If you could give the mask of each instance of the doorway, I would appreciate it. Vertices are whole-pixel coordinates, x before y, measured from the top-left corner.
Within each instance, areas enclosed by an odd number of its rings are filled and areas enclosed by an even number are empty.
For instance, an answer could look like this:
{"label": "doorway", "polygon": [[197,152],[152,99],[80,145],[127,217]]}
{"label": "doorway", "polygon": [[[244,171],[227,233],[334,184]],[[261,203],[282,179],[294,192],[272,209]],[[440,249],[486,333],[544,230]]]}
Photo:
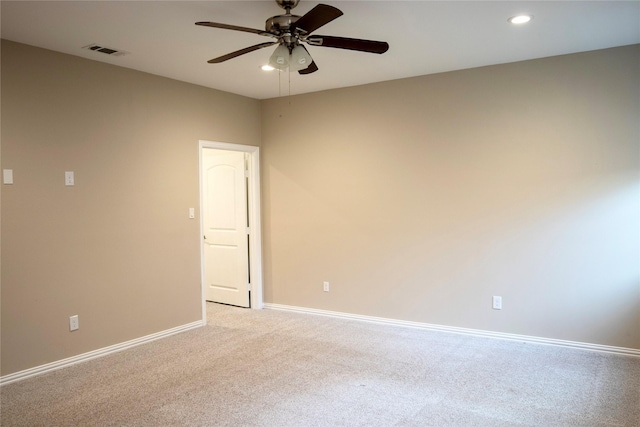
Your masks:
{"label": "doorway", "polygon": [[256,309],[263,308],[262,293],[262,265],[261,252],[259,147],[200,140],[199,145],[200,185],[200,220],[201,254],[202,300],[203,319],[206,319],[206,300]]}

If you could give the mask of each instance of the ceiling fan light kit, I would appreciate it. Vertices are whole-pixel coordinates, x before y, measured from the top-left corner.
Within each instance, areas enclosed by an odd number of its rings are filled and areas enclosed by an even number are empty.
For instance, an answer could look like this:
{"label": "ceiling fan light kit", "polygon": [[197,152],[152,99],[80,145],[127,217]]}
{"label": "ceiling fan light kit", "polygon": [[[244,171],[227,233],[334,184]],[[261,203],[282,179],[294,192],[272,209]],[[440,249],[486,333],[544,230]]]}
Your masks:
{"label": "ceiling fan light kit", "polygon": [[250,52],[278,44],[269,61],[269,65],[275,69],[295,71],[302,75],[314,73],[318,68],[303,43],[313,46],[327,47],[381,54],[387,51],[390,46],[386,42],[329,36],[316,35],[310,36],[314,31],[344,14],[338,8],[324,4],[319,4],[303,16],[292,15],[290,11],[298,5],[299,0],[276,0],[277,4],[284,9],[286,13],[268,18],[265,24],[265,30],[256,29],[207,21],[196,22],[197,25],[251,33],[274,38],[276,41],[261,43],[209,60],[208,63],[220,63]]}

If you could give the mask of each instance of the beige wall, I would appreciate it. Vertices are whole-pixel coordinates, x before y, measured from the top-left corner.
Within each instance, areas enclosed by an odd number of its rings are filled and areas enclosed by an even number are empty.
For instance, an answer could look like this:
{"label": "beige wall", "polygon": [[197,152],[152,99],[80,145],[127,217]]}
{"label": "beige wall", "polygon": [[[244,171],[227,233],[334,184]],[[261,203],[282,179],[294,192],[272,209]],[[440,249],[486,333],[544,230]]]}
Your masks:
{"label": "beige wall", "polygon": [[[260,144],[260,105],[258,101],[76,57],[4,41],[2,47],[2,167],[14,170],[15,185],[2,185],[2,303],[1,312],[2,375],[51,362],[199,320],[201,316],[199,221],[188,219],[188,207],[199,207],[198,180],[198,139],[254,145]],[[70,334],[67,318],[78,313],[81,329]],[[64,187],[64,174],[68,169],[75,172],[76,186]]]}
{"label": "beige wall", "polygon": [[[640,45],[441,74],[264,101],[262,107],[264,265],[266,302],[454,326],[640,349]],[[492,295],[503,296],[503,311],[491,310]],[[331,292],[322,292],[322,281],[331,283]]]}
{"label": "beige wall", "polygon": [[[198,208],[197,141],[203,139],[262,146],[265,301],[269,302],[384,317],[640,349],[640,124],[640,46],[635,46],[422,77],[266,101],[258,101],[58,53],[2,41],[2,168],[14,169],[15,185],[2,187],[1,341],[2,376],[195,321],[200,318],[199,238],[198,221],[186,218],[189,206]],[[79,313],[81,330],[68,332],[68,316]],[[63,186],[64,170],[75,170],[76,186]],[[490,308],[492,294],[504,297],[503,311]],[[331,282],[331,292],[322,293],[322,281]]]}

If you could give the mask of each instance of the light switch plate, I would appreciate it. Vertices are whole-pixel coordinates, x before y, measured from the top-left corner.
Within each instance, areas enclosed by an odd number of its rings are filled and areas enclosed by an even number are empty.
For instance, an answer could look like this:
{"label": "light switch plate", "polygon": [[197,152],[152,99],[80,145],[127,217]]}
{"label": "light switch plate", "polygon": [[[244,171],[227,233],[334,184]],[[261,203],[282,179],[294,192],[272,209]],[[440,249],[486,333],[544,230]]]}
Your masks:
{"label": "light switch plate", "polygon": [[13,170],[11,169],[4,169],[3,172],[3,183],[6,184],[13,184]]}
{"label": "light switch plate", "polygon": [[72,171],[65,171],[65,185],[68,186],[72,186],[75,184],[74,181],[74,172]]}
{"label": "light switch plate", "polygon": [[195,217],[195,208],[189,208],[189,217],[190,219],[194,219]]}

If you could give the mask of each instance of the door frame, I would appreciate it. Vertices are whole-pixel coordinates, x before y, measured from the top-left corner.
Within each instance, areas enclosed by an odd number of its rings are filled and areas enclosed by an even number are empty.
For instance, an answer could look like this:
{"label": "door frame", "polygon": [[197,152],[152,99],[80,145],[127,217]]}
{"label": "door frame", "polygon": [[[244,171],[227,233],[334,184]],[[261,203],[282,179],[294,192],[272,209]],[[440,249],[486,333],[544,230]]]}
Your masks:
{"label": "door frame", "polygon": [[248,175],[248,218],[250,226],[249,241],[251,289],[250,294],[250,304],[252,309],[263,309],[262,249],[261,241],[260,182],[260,147],[204,140],[199,140],[199,184],[200,206],[200,231],[201,281],[202,316],[205,323],[207,318],[206,309],[206,284],[204,272],[204,259],[203,222],[204,200],[202,177],[203,161],[203,149],[212,149],[241,152],[249,154]]}

